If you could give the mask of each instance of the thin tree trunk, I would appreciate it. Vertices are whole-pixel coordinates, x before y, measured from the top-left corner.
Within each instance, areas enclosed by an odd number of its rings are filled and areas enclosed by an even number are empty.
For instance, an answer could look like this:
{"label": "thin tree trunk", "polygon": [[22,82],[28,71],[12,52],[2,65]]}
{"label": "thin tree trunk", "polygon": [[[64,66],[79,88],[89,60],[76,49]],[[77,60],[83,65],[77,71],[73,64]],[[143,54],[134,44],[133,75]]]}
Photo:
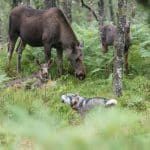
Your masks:
{"label": "thin tree trunk", "polygon": [[60,4],[60,0],[56,0],[56,5],[58,8]]}
{"label": "thin tree trunk", "polygon": [[28,6],[30,5],[30,0],[26,0],[27,7]]}
{"label": "thin tree trunk", "polygon": [[115,18],[114,13],[112,0],[109,0],[109,4],[110,16],[111,20],[115,25]]}
{"label": "thin tree trunk", "polygon": [[98,18],[99,22],[99,26],[103,26],[105,18],[104,13],[104,1],[103,0],[99,0],[98,5],[99,19]]}
{"label": "thin tree trunk", "polygon": [[45,9],[48,9],[52,7],[56,7],[56,0],[44,0]]}
{"label": "thin tree trunk", "polygon": [[72,22],[72,0],[60,0],[60,4],[64,13],[65,14],[67,18],[70,23]]}
{"label": "thin tree trunk", "polygon": [[99,32],[99,40],[101,44],[101,37],[103,36],[101,30],[102,26],[103,28],[104,22],[104,1],[103,0],[99,0],[98,3],[98,20],[99,24],[98,28]]}
{"label": "thin tree trunk", "polygon": [[13,7],[17,6],[18,2],[17,4],[17,0],[13,0],[12,4],[12,8],[15,8]]}
{"label": "thin tree trunk", "polygon": [[2,41],[2,21],[0,17],[0,44]]}
{"label": "thin tree trunk", "polygon": [[12,6],[11,4],[12,8],[13,8],[17,6],[19,2],[20,4],[21,2],[21,0],[13,0],[12,2]]}
{"label": "thin tree trunk", "polygon": [[88,22],[92,22],[93,19],[93,15],[91,11],[88,11],[87,16],[87,20]]}
{"label": "thin tree trunk", "polygon": [[118,20],[117,31],[117,35],[115,39],[115,47],[114,56],[113,73],[113,93],[117,96],[121,96],[122,94],[122,86],[123,88],[122,84],[123,68],[123,56],[125,44],[125,33],[126,17],[126,11],[127,1],[125,0],[118,0]]}

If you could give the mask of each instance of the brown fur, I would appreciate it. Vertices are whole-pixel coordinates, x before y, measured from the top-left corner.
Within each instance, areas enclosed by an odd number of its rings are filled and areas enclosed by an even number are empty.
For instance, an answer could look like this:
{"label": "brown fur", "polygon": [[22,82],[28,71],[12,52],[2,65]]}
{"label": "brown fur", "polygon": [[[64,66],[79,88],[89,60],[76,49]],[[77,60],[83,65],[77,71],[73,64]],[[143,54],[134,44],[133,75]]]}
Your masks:
{"label": "brown fur", "polygon": [[[105,25],[101,27],[101,38],[102,46],[102,50],[105,54],[108,50],[108,46],[114,45],[114,41],[116,36],[117,36],[117,30],[116,26],[112,25]],[[130,25],[126,25],[125,30],[125,44],[124,51],[125,67],[126,73],[130,72],[128,70],[128,51],[131,44],[130,35]]]}
{"label": "brown fur", "polygon": [[17,79],[13,80],[10,81],[5,84],[5,87],[23,87],[21,86],[26,85],[27,88],[31,88],[31,86],[34,87],[40,87],[44,84],[47,83],[48,80],[52,78],[51,77],[49,74],[49,72],[48,72],[53,62],[53,60],[49,60],[48,63],[39,64],[41,63],[37,60],[36,61],[36,62],[39,67],[39,71],[32,74],[31,76]]}
{"label": "brown fur", "polygon": [[65,49],[66,50],[70,61],[75,71],[76,76],[80,79],[84,79],[85,75],[85,69],[82,60],[82,54],[80,44],[67,20],[61,10],[57,8],[51,8],[47,10],[40,10],[34,9],[30,7],[18,6],[13,9],[10,15],[9,22],[9,37],[8,56],[10,61],[12,56],[12,55],[17,38],[20,37],[21,39],[20,43],[17,50],[18,52],[18,63],[17,68],[19,72],[21,68],[20,64],[22,52],[26,44],[28,44],[32,46],[44,46],[45,58],[47,62],[51,57],[51,48],[53,47],[57,49],[58,63],[58,70],[60,74],[62,74],[63,66],[63,49]]}

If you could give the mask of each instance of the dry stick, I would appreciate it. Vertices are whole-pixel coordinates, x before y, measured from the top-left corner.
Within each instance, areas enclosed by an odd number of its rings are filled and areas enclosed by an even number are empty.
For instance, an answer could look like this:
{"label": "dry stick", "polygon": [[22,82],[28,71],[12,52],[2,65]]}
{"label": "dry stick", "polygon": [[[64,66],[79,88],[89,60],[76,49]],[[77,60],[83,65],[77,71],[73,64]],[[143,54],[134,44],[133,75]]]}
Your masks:
{"label": "dry stick", "polygon": [[84,7],[88,9],[90,11],[91,11],[96,20],[99,21],[97,16],[95,12],[91,7],[86,4],[85,4],[84,0],[81,0],[82,7]]}

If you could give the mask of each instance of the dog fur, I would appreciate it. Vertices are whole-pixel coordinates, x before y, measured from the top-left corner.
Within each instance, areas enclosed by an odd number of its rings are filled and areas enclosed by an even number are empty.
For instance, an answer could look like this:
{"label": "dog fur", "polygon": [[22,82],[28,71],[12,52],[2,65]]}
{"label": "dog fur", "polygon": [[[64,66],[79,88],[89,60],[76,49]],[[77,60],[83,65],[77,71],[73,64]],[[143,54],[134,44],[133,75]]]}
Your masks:
{"label": "dog fur", "polygon": [[84,97],[81,96],[77,94],[67,93],[66,95],[62,95],[61,97],[61,101],[68,104],[72,107],[72,109],[76,110],[78,113],[83,114],[83,113],[88,111],[92,108],[96,107],[97,106],[110,107],[116,105],[117,105],[117,100],[113,99],[109,99],[101,97],[88,98]]}

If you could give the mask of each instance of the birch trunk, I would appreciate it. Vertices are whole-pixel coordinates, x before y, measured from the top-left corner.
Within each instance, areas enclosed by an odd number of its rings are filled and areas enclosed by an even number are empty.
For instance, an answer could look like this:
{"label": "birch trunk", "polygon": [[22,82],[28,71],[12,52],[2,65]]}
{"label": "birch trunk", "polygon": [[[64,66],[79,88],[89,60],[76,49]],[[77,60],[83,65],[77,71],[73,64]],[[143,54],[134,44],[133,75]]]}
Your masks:
{"label": "birch trunk", "polygon": [[2,21],[0,17],[0,43],[2,43]]}
{"label": "birch trunk", "polygon": [[113,73],[113,93],[117,96],[121,96],[122,94],[122,90],[123,84],[122,86],[123,70],[123,57],[125,42],[125,33],[126,17],[126,11],[127,1],[125,0],[118,0],[118,18],[117,33],[117,37],[116,35],[114,46],[115,44],[114,56]]}

